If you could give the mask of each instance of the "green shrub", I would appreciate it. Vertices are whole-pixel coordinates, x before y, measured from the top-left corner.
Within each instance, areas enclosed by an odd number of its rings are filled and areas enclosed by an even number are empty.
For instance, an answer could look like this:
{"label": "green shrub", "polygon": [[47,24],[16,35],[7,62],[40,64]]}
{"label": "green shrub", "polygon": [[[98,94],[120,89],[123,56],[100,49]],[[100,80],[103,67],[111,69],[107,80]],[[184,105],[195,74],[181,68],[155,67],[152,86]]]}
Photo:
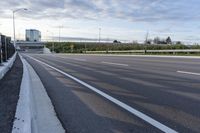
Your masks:
{"label": "green shrub", "polygon": [[[197,45],[191,45],[189,46],[181,44],[169,45],[154,45],[134,44],[124,44],[102,43],[87,43],[69,42],[54,42],[54,51],[57,53],[84,53],[85,49],[87,51],[99,51],[116,50],[153,50],[157,50],[174,49],[200,49],[200,45],[196,44]],[[46,47],[53,51],[53,42],[48,42],[46,45]]]}

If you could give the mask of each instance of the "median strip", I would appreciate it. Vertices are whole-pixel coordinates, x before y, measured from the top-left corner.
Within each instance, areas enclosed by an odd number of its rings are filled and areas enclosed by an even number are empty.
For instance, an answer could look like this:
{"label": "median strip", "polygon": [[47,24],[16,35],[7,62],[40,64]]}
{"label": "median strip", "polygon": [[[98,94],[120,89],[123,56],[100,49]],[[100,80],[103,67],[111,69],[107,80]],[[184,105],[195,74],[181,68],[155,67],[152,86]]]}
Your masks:
{"label": "median strip", "polygon": [[28,57],[35,61],[44,65],[58,72],[71,79],[84,86],[98,94],[105,98],[113,103],[114,103],[124,109],[136,116],[140,118],[148,123],[164,132],[169,133],[169,132],[172,133],[177,133],[176,131],[168,127],[152,118],[145,114],[124,103],[113,97],[107,94],[102,91],[98,90],[98,89],[75,77],[69,74],[65,73],[65,72],[46,63],[34,58],[30,56],[26,55]]}

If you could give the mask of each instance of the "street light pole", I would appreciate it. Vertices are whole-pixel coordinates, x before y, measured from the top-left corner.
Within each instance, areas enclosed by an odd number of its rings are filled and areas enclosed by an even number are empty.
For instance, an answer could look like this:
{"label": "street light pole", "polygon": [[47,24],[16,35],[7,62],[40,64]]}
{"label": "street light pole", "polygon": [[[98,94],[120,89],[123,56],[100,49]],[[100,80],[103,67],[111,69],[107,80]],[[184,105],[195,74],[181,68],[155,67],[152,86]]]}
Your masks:
{"label": "street light pole", "polygon": [[14,47],[16,47],[16,42],[15,29],[15,13],[21,10],[29,10],[25,8],[19,8],[21,9],[13,10],[13,31],[14,43]]}
{"label": "street light pole", "polygon": [[60,38],[61,34],[61,28],[63,28],[63,26],[58,26],[59,30],[59,43],[61,40],[61,36]]}
{"label": "street light pole", "polygon": [[99,44],[101,41],[101,28],[99,28]]}
{"label": "street light pole", "polygon": [[59,43],[60,41],[60,32],[61,26],[59,26]]}
{"label": "street light pole", "polygon": [[13,31],[14,43],[14,47],[16,47],[16,43],[15,34],[15,15],[14,17],[15,13],[13,10]]}
{"label": "street light pole", "polygon": [[54,53],[55,46],[54,45],[54,33],[47,30],[47,32],[51,33],[52,35],[52,53]]}

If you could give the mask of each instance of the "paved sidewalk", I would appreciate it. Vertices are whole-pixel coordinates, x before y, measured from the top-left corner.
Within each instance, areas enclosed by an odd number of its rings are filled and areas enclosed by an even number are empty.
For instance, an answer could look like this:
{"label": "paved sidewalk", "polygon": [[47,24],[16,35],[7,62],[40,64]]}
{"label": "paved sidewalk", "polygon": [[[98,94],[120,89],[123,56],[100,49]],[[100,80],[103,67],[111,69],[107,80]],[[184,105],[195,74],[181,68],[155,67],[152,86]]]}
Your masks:
{"label": "paved sidewalk", "polygon": [[11,70],[5,75],[3,79],[0,80],[0,133],[10,133],[12,130],[13,120],[14,120],[16,108],[19,97],[20,88],[23,71],[23,65],[18,55]]}

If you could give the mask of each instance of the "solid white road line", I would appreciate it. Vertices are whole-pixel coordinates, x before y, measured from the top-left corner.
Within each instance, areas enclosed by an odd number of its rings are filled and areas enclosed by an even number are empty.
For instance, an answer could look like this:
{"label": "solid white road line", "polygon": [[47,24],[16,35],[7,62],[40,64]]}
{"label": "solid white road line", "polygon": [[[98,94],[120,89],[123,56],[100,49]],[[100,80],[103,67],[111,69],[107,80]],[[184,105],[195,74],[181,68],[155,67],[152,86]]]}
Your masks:
{"label": "solid white road line", "polygon": [[184,74],[195,75],[200,76],[200,73],[189,72],[185,71],[178,71],[176,72]]}
{"label": "solid white road line", "polygon": [[176,133],[178,132],[168,127],[152,118],[141,112],[122,102],[111,96],[105,93],[90,85],[83,81],[82,81],[75,77],[69,74],[65,73],[65,72],[54,67],[46,63],[36,59],[27,55],[25,55],[32,59],[44,65],[45,65],[54,70],[77,82],[93,91],[105,98],[119,106],[124,109],[136,116],[140,118],[153,126],[157,128],[166,133]]}
{"label": "solid white road line", "polygon": [[105,62],[103,61],[100,63],[113,65],[124,66],[130,66],[127,64],[123,64],[110,62]]}

